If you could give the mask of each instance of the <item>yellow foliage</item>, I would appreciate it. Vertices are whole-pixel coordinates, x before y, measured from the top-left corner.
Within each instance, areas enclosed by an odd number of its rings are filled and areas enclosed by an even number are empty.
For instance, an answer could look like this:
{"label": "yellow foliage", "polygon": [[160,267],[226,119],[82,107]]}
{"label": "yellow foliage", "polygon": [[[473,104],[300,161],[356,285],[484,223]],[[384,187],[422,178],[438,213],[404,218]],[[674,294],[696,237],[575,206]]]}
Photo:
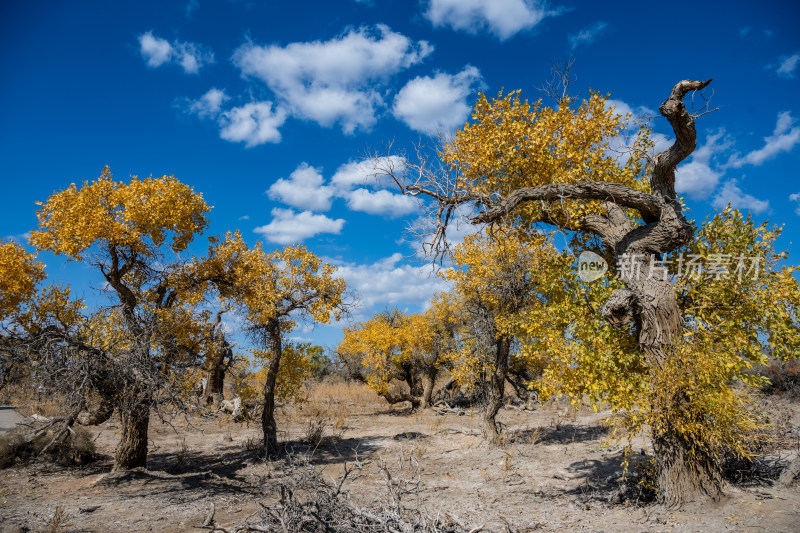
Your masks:
{"label": "yellow foliage", "polygon": [[525,364],[536,373],[540,372],[553,351],[563,350],[564,339],[557,326],[569,324],[570,309],[567,305],[557,313],[547,306],[556,300],[562,299],[563,280],[572,274],[569,268],[572,260],[569,256],[559,253],[550,242],[550,236],[536,232],[527,235],[498,228],[491,238],[471,234],[453,252],[453,267],[442,272],[443,276],[452,282],[456,294],[465,305],[483,309],[489,323],[483,325],[484,333],[462,329],[460,350],[453,352],[451,373],[463,386],[474,384],[485,370],[492,370],[494,355],[480,336],[491,336],[490,342],[503,337],[514,338],[519,349],[511,354],[511,365]]}
{"label": "yellow foliage", "polygon": [[[653,144],[646,129],[638,129],[625,164],[620,166],[610,141],[625,130],[631,118],[618,116],[606,96],[592,91],[589,99],[578,103],[569,98],[563,98],[555,109],[543,106],[541,101],[530,103],[519,99],[519,90],[490,99],[481,93],[473,109],[472,119],[445,148],[441,156],[446,165],[458,173],[458,188],[493,196],[505,196],[518,188],[583,180],[611,181],[649,192],[649,185],[645,178],[645,156]],[[565,229],[579,229],[576,224],[585,214],[602,212],[599,201],[565,199],[560,204],[547,206],[549,214]],[[542,219],[543,207],[537,203],[530,203],[515,210],[515,219],[526,225]]]}
{"label": "yellow foliage", "polygon": [[[187,299],[195,304],[213,282],[224,304],[229,307],[238,306],[242,308],[251,324],[262,326],[295,314],[305,314],[320,323],[328,323],[332,317],[339,319],[343,308],[344,279],[335,277],[335,267],[324,262],[300,244],[265,254],[259,242],[251,249],[243,240],[239,231],[227,234],[220,242],[213,238],[207,258],[195,262],[174,275],[175,282],[191,288],[194,295]],[[288,334],[293,324],[285,320],[280,330]]]}
{"label": "yellow foliage", "polygon": [[37,213],[40,230],[32,232],[30,240],[38,249],[66,255],[75,260],[83,260],[87,251],[94,245],[105,244],[127,248],[133,253],[151,258],[165,241],[168,232],[172,233],[171,248],[177,252],[184,250],[196,233],[202,232],[208,223],[205,215],[211,208],[205,204],[201,195],[171,176],[142,179],[133,177],[129,183],[114,181],[107,165],[97,181],[84,183],[79,189],[74,183],[68,188],[51,196],[46,203],[38,203],[41,207]]}
{"label": "yellow foliage", "polygon": [[[280,371],[278,375],[275,394],[278,401],[284,401],[291,400],[297,402],[304,402],[306,391],[303,387],[305,382],[311,375],[312,364],[307,351],[310,344],[286,344],[283,348],[281,359]],[[270,351],[255,349],[250,351],[254,357],[254,364],[262,367],[252,374],[251,383],[258,392],[262,390],[267,377],[267,372],[271,356]]]}
{"label": "yellow foliage", "polygon": [[21,306],[27,303],[34,297],[38,283],[45,279],[44,265],[36,260],[34,256],[26,252],[23,247],[13,242],[6,242],[0,239],[0,321],[5,320],[14,313],[18,312]]}
{"label": "yellow foliage", "polygon": [[438,368],[452,358],[452,352],[456,350],[456,332],[461,320],[457,298],[453,294],[440,293],[434,296],[431,307],[422,314],[407,315],[397,310],[376,314],[371,320],[344,328],[344,337],[338,348],[338,355],[350,364],[361,368],[368,386],[378,394],[386,394],[393,379],[404,379],[406,371],[417,374]]}

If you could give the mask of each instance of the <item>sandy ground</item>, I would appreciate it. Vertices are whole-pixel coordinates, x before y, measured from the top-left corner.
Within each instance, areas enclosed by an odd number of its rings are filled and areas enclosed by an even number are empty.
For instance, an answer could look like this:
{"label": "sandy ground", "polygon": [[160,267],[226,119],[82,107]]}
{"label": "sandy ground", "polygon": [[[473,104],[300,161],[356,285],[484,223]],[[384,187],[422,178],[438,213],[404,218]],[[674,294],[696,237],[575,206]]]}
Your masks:
{"label": "sandy ground", "polygon": [[[726,497],[720,502],[688,505],[679,510],[615,501],[623,459],[621,445],[603,446],[607,436],[602,413],[583,412],[567,416],[561,407],[544,407],[531,413],[506,407],[498,416],[510,438],[504,446],[486,445],[478,435],[479,412],[436,414],[430,411],[413,413],[374,402],[374,406],[350,409],[344,418],[344,434],[340,440],[328,438],[315,450],[303,441],[308,413],[289,405],[279,411],[280,438],[297,457],[306,456],[333,479],[340,475],[345,464],[363,463],[363,471],[346,485],[355,501],[367,505],[384,497],[384,486],[379,470],[380,461],[410,477],[418,463],[421,479],[418,496],[409,503],[433,513],[449,513],[471,527],[483,526],[489,531],[562,531],[651,532],[658,531],[715,532],[719,531],[800,532],[800,488],[796,485],[781,489],[753,482],[728,487]],[[39,464],[0,470],[0,531],[44,531],[59,507],[63,514],[63,531],[197,531],[213,501],[216,508],[215,522],[224,527],[239,523],[258,510],[258,503],[275,501],[275,482],[287,468],[285,461],[263,462],[252,449],[260,434],[258,424],[233,423],[226,415],[185,417],[151,423],[148,469],[111,474],[111,459],[120,429],[115,418],[94,429],[100,460],[84,468],[67,468]],[[800,406],[790,404],[794,434],[800,436]],[[648,447],[644,441],[634,441],[634,463]],[[795,448],[778,453],[787,458],[797,452]]]}

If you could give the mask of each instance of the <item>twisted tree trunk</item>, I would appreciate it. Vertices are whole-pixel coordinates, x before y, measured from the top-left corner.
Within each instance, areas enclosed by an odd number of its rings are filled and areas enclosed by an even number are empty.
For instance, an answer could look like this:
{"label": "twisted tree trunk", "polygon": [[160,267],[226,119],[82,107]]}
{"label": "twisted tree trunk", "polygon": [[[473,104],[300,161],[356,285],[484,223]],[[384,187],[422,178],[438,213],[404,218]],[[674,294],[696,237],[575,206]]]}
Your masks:
{"label": "twisted tree trunk", "polygon": [[220,326],[222,311],[217,313],[216,319],[210,328],[211,345],[212,347],[207,359],[206,364],[207,369],[202,393],[202,402],[207,405],[213,405],[217,406],[223,401],[224,382],[227,369],[233,358],[232,350]]}
{"label": "twisted tree trunk", "polygon": [[421,405],[423,409],[431,408],[431,399],[432,397],[438,370],[435,365],[430,365],[423,376],[423,391]]}
{"label": "twisted tree trunk", "polygon": [[114,470],[125,470],[140,467],[146,467],[146,462],[148,447],[148,432],[150,413],[149,402],[138,402],[125,411],[121,412],[122,434],[115,453]]}
{"label": "twisted tree trunk", "polygon": [[502,406],[504,395],[505,382],[508,368],[508,359],[510,350],[511,340],[509,337],[504,335],[497,339],[494,364],[490,374],[490,388],[486,406],[482,418],[482,433],[484,438],[494,442],[499,437],[499,433],[496,421],[496,416]]}
{"label": "twisted tree trunk", "polygon": [[[684,217],[675,189],[675,172],[677,165],[691,154],[696,146],[695,118],[686,110],[683,100],[687,93],[705,88],[712,81],[694,81],[684,80],[674,86],[669,97],[658,109],[668,119],[676,137],[674,145],[652,158],[649,193],[614,182],[587,180],[518,188],[499,200],[470,193],[449,197],[418,187],[406,188],[412,194],[426,194],[439,200],[441,212],[446,212],[447,206],[467,202],[477,202],[490,207],[471,221],[485,223],[500,220],[526,202],[559,202],[569,198],[602,201],[606,207],[606,215],[590,214],[577,223],[578,230],[597,235],[605,248],[613,252],[618,265],[625,264],[629,271],[621,276],[627,288],[615,291],[603,307],[603,315],[612,326],[621,327],[633,324],[637,331],[639,344],[650,370],[652,391],[660,391],[664,384],[658,382],[659,371],[673,355],[676,344],[681,337],[681,316],[674,288],[658,262],[664,254],[671,252],[690,242],[694,234],[693,228]],[[679,392],[652,405],[654,417],[665,421],[652,431],[658,471],[659,500],[672,506],[707,496],[717,498],[722,494],[723,482],[718,465],[697,444],[682,437],[669,422],[685,400]],[[639,211],[643,225],[633,225],[623,208]],[[559,221],[547,217],[546,212],[542,222],[559,225]],[[651,275],[651,266],[657,275]]]}

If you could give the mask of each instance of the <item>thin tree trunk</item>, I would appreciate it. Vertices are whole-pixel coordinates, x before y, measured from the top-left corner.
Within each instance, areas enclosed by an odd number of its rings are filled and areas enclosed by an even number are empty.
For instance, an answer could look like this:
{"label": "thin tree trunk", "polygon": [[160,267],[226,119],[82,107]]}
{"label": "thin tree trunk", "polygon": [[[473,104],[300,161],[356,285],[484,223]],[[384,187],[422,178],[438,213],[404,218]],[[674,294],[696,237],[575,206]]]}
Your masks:
{"label": "thin tree trunk", "polygon": [[423,392],[421,404],[422,409],[426,409],[431,407],[431,400],[438,370],[435,365],[431,365],[427,370],[423,377]]}
{"label": "thin tree trunk", "polygon": [[275,405],[275,395],[277,380],[277,375],[280,368],[280,362],[282,351],[282,347],[279,322],[275,321],[268,326],[269,341],[272,349],[272,357],[269,364],[266,382],[264,388],[264,405],[262,411],[262,427],[264,438],[264,450],[268,458],[274,458],[278,456],[277,424],[274,417]]}
{"label": "thin tree trunk", "polygon": [[499,435],[496,420],[496,416],[502,405],[504,394],[505,381],[508,368],[508,359],[511,341],[507,336],[503,336],[497,339],[494,366],[490,374],[490,388],[486,406],[482,420],[482,433],[484,438],[491,441],[496,441]]}
{"label": "thin tree trunk", "polygon": [[148,431],[150,412],[149,404],[145,402],[138,402],[129,409],[121,413],[122,435],[115,454],[114,470],[126,470],[139,467],[146,467],[146,462],[148,446]]}

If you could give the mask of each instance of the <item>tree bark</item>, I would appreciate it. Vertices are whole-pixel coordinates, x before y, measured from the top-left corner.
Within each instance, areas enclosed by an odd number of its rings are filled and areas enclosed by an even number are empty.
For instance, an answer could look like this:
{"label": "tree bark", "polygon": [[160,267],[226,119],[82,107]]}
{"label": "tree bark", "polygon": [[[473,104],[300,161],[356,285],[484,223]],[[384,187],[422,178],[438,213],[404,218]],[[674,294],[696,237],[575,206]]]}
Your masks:
{"label": "tree bark", "polygon": [[113,414],[115,409],[113,403],[107,399],[101,397],[98,405],[91,409],[81,412],[78,416],[76,420],[79,424],[86,426],[98,425],[108,420]]}
{"label": "tree bark", "polygon": [[274,417],[275,405],[275,394],[277,382],[277,377],[280,367],[280,361],[282,353],[282,346],[279,321],[274,320],[267,327],[269,340],[272,350],[272,354],[264,387],[264,403],[262,411],[262,428],[264,439],[264,450],[267,458],[274,458],[278,456],[277,424]]}
{"label": "tree bark", "polygon": [[508,358],[510,349],[511,339],[506,336],[502,336],[496,340],[496,346],[494,366],[490,374],[490,389],[486,407],[482,419],[482,433],[484,438],[493,442],[499,437],[499,433],[496,422],[496,416],[502,406],[504,395],[505,381],[508,368]]}
{"label": "tree bark", "polygon": [[146,467],[146,462],[148,447],[148,431],[150,412],[149,404],[145,402],[138,402],[129,409],[121,413],[122,435],[115,454],[114,470],[126,470],[139,467]]}
{"label": "tree bark", "polygon": [[[695,117],[686,110],[683,100],[688,92],[704,89],[709,81],[684,80],[676,84],[658,110],[669,121],[676,138],[674,144],[653,158],[650,175],[650,193],[639,191],[617,183],[592,180],[550,184],[520,188],[497,200],[469,192],[445,196],[434,190],[412,187],[405,189],[410,194],[425,194],[439,200],[440,227],[436,235],[440,236],[454,205],[472,201],[487,208],[471,221],[489,223],[502,219],[520,205],[529,202],[559,202],[569,198],[604,201],[607,215],[590,215],[577,224],[578,229],[596,234],[619,262],[625,258],[640,257],[640,275],[622,276],[627,288],[615,291],[603,307],[602,313],[611,326],[622,327],[632,323],[636,327],[639,344],[650,370],[652,391],[662,386],[654,378],[672,355],[681,335],[681,316],[674,288],[666,276],[653,278],[648,275],[653,262],[691,241],[694,230],[685,218],[675,193],[675,172],[677,165],[689,156],[696,147]],[[670,418],[684,400],[677,394],[658,405],[652,405],[654,416],[666,421],[653,435],[658,472],[659,500],[665,504],[676,505],[707,496],[717,499],[722,493],[723,481],[716,461],[702,453],[703,447],[687,441],[669,425]],[[624,213],[624,206],[638,211],[644,224],[635,227]],[[559,221],[544,218],[542,222],[560,225]]]}
{"label": "tree bark", "polygon": [[[654,419],[666,421],[659,427],[653,428],[652,436],[658,474],[658,501],[673,508],[705,496],[717,501],[722,496],[724,483],[719,464],[705,452],[705,447],[684,437],[671,426],[670,421],[674,413],[683,408],[687,400],[682,391],[650,404]],[[667,363],[681,334],[681,316],[675,291],[671,283],[662,279],[646,279],[647,274],[624,278],[628,291],[616,291],[604,306],[603,313],[612,325],[619,327],[632,320],[638,327],[640,345],[650,371],[651,390],[669,390],[671,385],[659,382],[660,370]],[[652,261],[649,257],[642,262],[643,271],[648,272]]]}
{"label": "tree bark", "polygon": [[691,442],[684,439],[675,431],[666,430],[652,436],[657,468],[658,502],[670,507],[678,507],[685,502],[695,500],[702,496],[718,501],[723,494],[724,481],[719,466],[715,460]]}
{"label": "tree bark", "polygon": [[213,347],[207,361],[206,365],[207,370],[205,378],[205,385],[202,392],[202,400],[204,404],[218,406],[224,398],[223,394],[224,390],[224,383],[227,367],[231,364],[233,356],[231,347],[226,338],[224,332],[220,327],[222,311],[218,312],[215,320],[210,327],[211,346]]}
{"label": "tree bark", "polygon": [[225,370],[221,363],[214,362],[210,370],[207,370],[205,386],[202,394],[203,404],[218,406],[224,398],[223,397]]}
{"label": "tree bark", "polygon": [[427,370],[423,377],[423,392],[421,404],[422,409],[426,409],[431,407],[431,400],[436,379],[438,372],[438,370],[435,365],[431,365]]}

